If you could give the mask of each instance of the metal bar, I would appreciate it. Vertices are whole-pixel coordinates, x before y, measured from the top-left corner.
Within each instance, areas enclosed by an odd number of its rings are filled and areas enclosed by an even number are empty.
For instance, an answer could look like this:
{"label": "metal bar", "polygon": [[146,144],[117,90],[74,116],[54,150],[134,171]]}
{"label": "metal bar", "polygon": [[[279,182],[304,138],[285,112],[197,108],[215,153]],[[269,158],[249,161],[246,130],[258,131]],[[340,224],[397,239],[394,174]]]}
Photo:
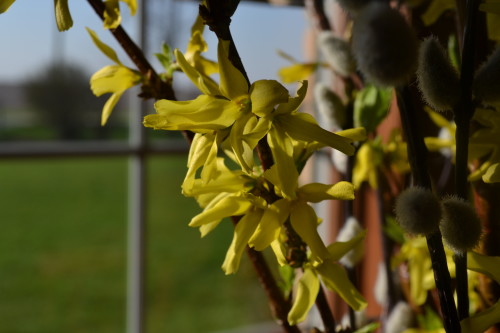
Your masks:
{"label": "metal bar", "polygon": [[[131,146],[138,150],[129,158],[128,217],[128,261],[127,268],[128,272],[127,279],[127,333],[141,333],[145,332],[145,311],[146,259],[147,259],[146,248],[146,211],[145,206],[147,190],[146,177],[146,163],[143,151],[146,146],[146,139],[145,130],[142,124],[142,119],[145,112],[145,102],[136,99],[135,106],[130,110],[129,125],[129,141]],[[140,1],[139,16],[139,46],[145,53],[147,50],[146,40],[147,4],[147,0]]]}
{"label": "metal bar", "polygon": [[187,154],[189,147],[185,140],[168,140],[150,143],[146,146],[133,145],[130,143],[122,141],[97,141],[75,142],[22,142],[0,143],[0,159],[21,158],[40,158],[63,157],[78,157],[101,156],[128,156],[132,154],[136,155],[157,154]]}

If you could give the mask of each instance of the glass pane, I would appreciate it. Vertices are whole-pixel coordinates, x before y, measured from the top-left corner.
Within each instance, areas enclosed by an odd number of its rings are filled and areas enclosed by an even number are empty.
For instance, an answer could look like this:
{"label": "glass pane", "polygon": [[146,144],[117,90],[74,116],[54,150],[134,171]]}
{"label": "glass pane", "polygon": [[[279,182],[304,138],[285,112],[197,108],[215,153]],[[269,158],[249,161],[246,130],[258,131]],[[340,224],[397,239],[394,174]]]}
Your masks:
{"label": "glass pane", "polygon": [[0,219],[1,223],[0,246],[0,332],[10,333],[105,332],[123,332],[125,323],[126,204],[126,158],[104,159],[0,160]]}
{"label": "glass pane", "polygon": [[267,301],[249,261],[244,255],[240,269],[236,275],[226,276],[220,267],[224,259],[226,251],[232,239],[233,226],[230,221],[224,221],[211,233],[201,240],[198,229],[188,227],[189,220],[200,210],[193,198],[186,198],[180,195],[180,187],[185,173],[186,157],[157,157],[150,160],[148,165],[149,177],[149,241],[147,311],[148,332],[210,332],[253,324],[271,319]]}

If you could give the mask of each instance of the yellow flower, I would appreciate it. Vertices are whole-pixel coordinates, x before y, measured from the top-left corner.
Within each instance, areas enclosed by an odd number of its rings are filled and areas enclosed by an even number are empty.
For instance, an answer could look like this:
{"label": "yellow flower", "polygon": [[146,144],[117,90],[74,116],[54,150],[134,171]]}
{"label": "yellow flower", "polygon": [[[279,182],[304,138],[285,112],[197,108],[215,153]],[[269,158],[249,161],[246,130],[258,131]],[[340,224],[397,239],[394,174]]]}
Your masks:
{"label": "yellow flower", "polygon": [[121,21],[121,15],[119,5],[119,1],[124,2],[129,8],[131,16],[135,15],[137,8],[137,0],[105,0],[104,3],[105,7],[104,14],[104,28],[109,29],[115,29],[120,25]]}
{"label": "yellow flower", "polygon": [[363,297],[352,284],[342,266],[337,263],[344,255],[361,243],[364,239],[365,233],[362,233],[347,242],[336,242],[331,244],[327,249],[329,256],[327,260],[320,262],[312,260],[304,267],[304,272],[299,280],[295,298],[291,309],[288,315],[288,321],[291,326],[304,321],[309,311],[314,304],[320,287],[320,279],[327,288],[339,294],[354,310],[359,311],[363,309],[367,304]]}
{"label": "yellow flower", "polygon": [[427,147],[431,151],[439,151],[446,156],[450,156],[453,163],[455,162],[456,148],[455,142],[456,124],[452,121],[448,120],[437,112],[434,111],[427,107],[425,107],[425,110],[429,115],[434,124],[441,128],[439,135],[439,137],[425,137],[424,141]]}
{"label": "yellow flower", "polygon": [[197,71],[207,76],[214,73],[218,72],[218,64],[201,56],[201,53],[205,52],[209,49],[203,37],[204,25],[203,19],[198,15],[196,20],[191,29],[191,36],[187,46],[186,53],[185,51],[184,56],[188,63],[194,67]]}
{"label": "yellow flower", "polygon": [[[395,267],[404,262],[408,262],[408,267],[410,279],[410,286],[411,298],[416,305],[423,305],[427,298],[428,291],[435,288],[435,282],[432,268],[432,264],[425,237],[416,237],[412,238],[407,238],[405,243],[401,247],[400,253],[393,257],[390,266]],[[453,252],[447,248],[445,248],[448,268],[452,277],[455,275],[455,267],[453,259]]]}
{"label": "yellow flower", "polygon": [[88,28],[86,28],[96,46],[109,58],[117,64],[104,67],[94,74],[92,76],[90,80],[91,89],[96,96],[100,96],[106,93],[111,93],[111,96],[104,105],[101,118],[101,125],[105,125],[114,107],[126,90],[140,83],[142,79],[141,75],[136,71],[124,66],[120,61],[114,50],[100,40],[95,32]]}
{"label": "yellow flower", "polygon": [[[482,333],[492,326],[500,322],[500,301],[498,301],[493,305],[487,309],[462,320],[461,323],[462,333]],[[500,257],[485,256],[474,252],[468,252],[467,255],[468,265],[467,263],[468,269],[486,275],[500,284]]]}
{"label": "yellow flower", "polygon": [[478,108],[475,113],[473,119],[483,126],[472,134],[469,141],[469,160],[472,161],[476,159],[487,157],[481,165],[476,171],[470,174],[469,180],[475,180],[482,178],[485,183],[491,183],[500,182],[500,112],[497,110]]}
{"label": "yellow flower", "polygon": [[294,64],[281,68],[278,73],[281,81],[285,83],[290,83],[307,79],[318,67],[318,63],[294,63]]}

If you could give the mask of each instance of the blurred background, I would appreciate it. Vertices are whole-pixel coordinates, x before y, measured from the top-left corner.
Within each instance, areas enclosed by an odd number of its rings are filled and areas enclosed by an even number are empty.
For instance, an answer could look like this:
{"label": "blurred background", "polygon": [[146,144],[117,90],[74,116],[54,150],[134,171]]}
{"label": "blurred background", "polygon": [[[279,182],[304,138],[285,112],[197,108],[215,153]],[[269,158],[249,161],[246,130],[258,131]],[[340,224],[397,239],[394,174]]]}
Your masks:
{"label": "blurred background", "polygon": [[[0,322],[0,333],[124,332],[127,321],[127,234],[130,209],[130,164],[127,147],[130,140],[129,115],[138,109],[136,91],[124,96],[105,127],[100,127],[100,112],[108,95],[98,98],[92,95],[88,82],[92,73],[111,63],[93,44],[84,27],[91,27],[105,43],[115,48],[123,63],[133,67],[86,1],[68,1],[75,25],[68,32],[58,33],[54,18],[53,0],[39,1],[16,1],[6,13],[0,15],[0,107]],[[220,268],[232,236],[232,225],[228,222],[203,239],[187,224],[198,208],[194,200],[182,197],[180,187],[186,169],[187,149],[181,137],[173,133],[145,130],[145,142],[149,145],[177,148],[159,150],[145,157],[144,179],[145,285],[144,315],[146,332],[232,332],[236,329],[272,321],[266,299],[247,260],[235,276],[226,277]],[[276,54],[279,48],[298,59],[303,59],[302,41],[307,25],[303,7],[278,7],[260,3],[243,2],[233,18],[234,37],[251,80],[277,78],[277,69],[288,63]],[[197,1],[148,0],[145,26],[141,27],[122,2],[123,26],[133,36],[138,36],[142,28],[146,30],[147,56],[159,51],[163,40],[174,48],[185,49],[197,11]],[[189,83],[180,77],[176,81],[176,92],[181,99],[197,95]],[[207,57],[215,60],[216,40],[210,31],[205,31],[210,50]],[[154,109],[149,104],[145,113],[153,113]],[[159,71],[159,62],[149,57]],[[101,147],[107,147],[110,153],[102,153]]]}

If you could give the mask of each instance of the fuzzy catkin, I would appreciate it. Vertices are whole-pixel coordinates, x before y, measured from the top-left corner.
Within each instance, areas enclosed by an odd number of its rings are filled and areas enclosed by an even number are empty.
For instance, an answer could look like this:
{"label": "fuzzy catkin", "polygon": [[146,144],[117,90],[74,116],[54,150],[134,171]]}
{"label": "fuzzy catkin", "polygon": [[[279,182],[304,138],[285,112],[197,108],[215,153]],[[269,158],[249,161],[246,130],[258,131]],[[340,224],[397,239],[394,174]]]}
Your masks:
{"label": "fuzzy catkin", "polygon": [[398,11],[391,9],[387,3],[377,1],[364,6],[355,18],[353,27],[352,40],[352,48],[358,67],[368,80],[379,86],[395,86],[405,84],[414,75],[417,65],[418,42],[412,29]]}
{"label": "fuzzy catkin", "polygon": [[346,120],[346,112],[345,107],[340,97],[336,94],[323,83],[320,82],[315,85],[314,92],[315,101],[318,108],[319,113],[329,128],[333,128],[338,130],[344,128]]}
{"label": "fuzzy catkin", "polygon": [[420,46],[417,75],[418,81],[418,86],[426,102],[436,111],[443,111],[450,110],[459,103],[460,97],[460,81],[458,73],[452,65],[444,49],[439,42],[437,38],[433,37],[429,37],[422,42]]}
{"label": "fuzzy catkin", "polygon": [[437,231],[439,227],[439,223],[441,219],[441,207],[438,199],[431,191],[421,187],[412,187],[401,192],[396,201],[395,212],[397,221],[400,225],[407,233],[417,235],[428,235]]}
{"label": "fuzzy catkin", "polygon": [[450,196],[443,199],[442,203],[443,211],[443,217],[440,224],[440,228],[444,241],[450,248],[456,252],[465,252],[471,250],[478,244],[482,234],[481,222],[472,205],[466,201],[456,196]]}
{"label": "fuzzy catkin", "polygon": [[496,104],[500,102],[500,47],[498,47],[483,65],[478,70],[475,75],[473,83],[473,92],[476,98],[477,98],[484,102],[492,104]]}
{"label": "fuzzy catkin", "polygon": [[336,36],[330,31],[321,31],[318,35],[317,41],[319,48],[327,63],[335,72],[344,77],[348,77],[352,73],[353,73],[356,67],[349,43],[345,40]]}

